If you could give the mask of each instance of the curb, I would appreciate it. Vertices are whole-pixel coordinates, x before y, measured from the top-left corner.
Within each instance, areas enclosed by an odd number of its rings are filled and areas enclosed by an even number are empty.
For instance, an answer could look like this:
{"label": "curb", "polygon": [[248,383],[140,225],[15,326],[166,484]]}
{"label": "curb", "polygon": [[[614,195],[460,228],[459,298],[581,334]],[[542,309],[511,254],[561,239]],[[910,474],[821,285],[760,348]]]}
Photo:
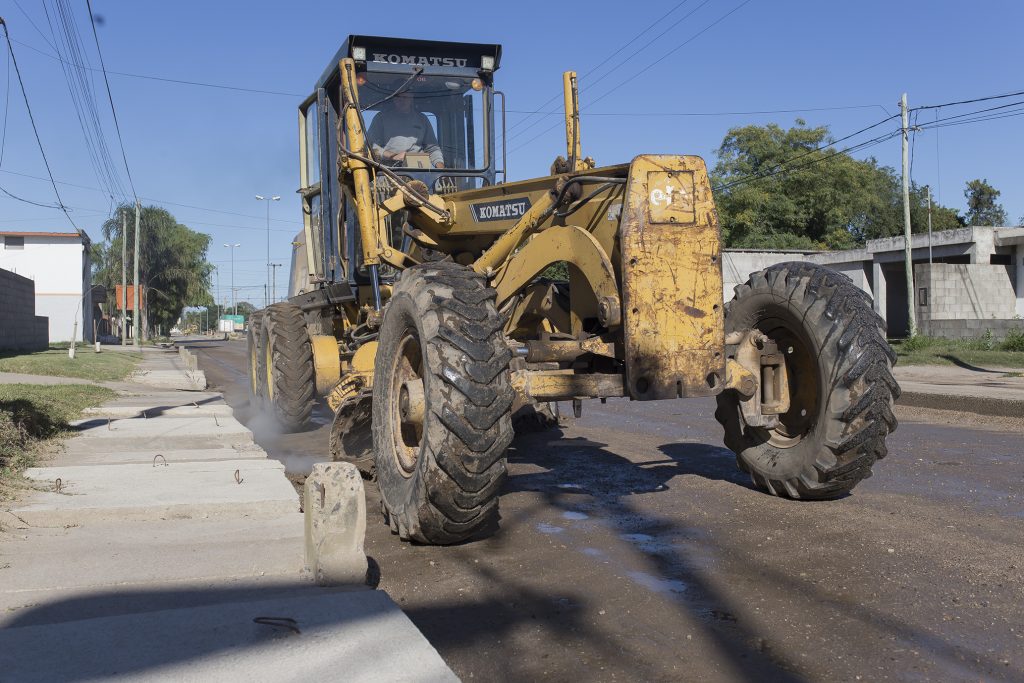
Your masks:
{"label": "curb", "polygon": [[904,391],[895,404],[903,406],[925,408],[972,413],[980,415],[1019,418],[1024,417],[1024,400],[944,394]]}

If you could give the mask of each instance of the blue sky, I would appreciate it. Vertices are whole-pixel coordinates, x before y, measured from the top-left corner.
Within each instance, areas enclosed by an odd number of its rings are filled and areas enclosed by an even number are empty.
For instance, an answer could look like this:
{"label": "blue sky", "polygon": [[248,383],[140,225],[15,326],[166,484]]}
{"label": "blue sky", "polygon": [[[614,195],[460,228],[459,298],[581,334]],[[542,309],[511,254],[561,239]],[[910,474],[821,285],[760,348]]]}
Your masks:
{"label": "blue sky", "polygon": [[[265,258],[265,206],[253,194],[282,195],[271,207],[271,260],[287,264],[299,219],[296,107],[347,35],[357,33],[503,44],[504,54],[495,82],[508,95],[511,180],[544,174],[565,143],[558,115],[521,119],[560,92],[561,72],[572,68],[580,73],[583,149],[603,165],[651,152],[698,154],[714,164],[714,152],[728,128],[749,123],[791,125],[798,116],[811,125],[828,124],[837,138],[897,112],[898,96],[906,90],[912,107],[1024,90],[1019,48],[1024,2],[978,0],[972,3],[910,1],[702,0],[651,2],[578,4],[524,1],[514,3],[446,2],[444,16],[425,3],[140,2],[93,0],[107,70],[292,93],[284,96],[230,91],[113,75],[110,82],[136,191],[145,203],[162,204],[181,222],[214,236],[209,258],[221,268],[221,288],[226,292],[230,271],[228,242],[236,243],[235,282],[240,298],[262,302]],[[39,34],[13,0],[2,0],[2,8],[49,161],[63,199],[78,224],[97,240],[112,202],[94,173],[59,62],[35,50],[52,53],[52,37],[43,2],[55,18],[55,0],[17,0],[43,34]],[[932,185],[942,203],[964,210],[963,187],[966,180],[984,176],[1001,191],[1011,222],[1024,214],[1022,116],[919,132],[914,145],[913,180]],[[13,72],[0,185],[16,195],[46,204],[55,201],[50,183],[16,174],[46,177]],[[64,230],[70,227],[61,212],[0,197],[0,230]],[[119,164],[120,155],[101,77],[92,81],[111,154]],[[84,0],[65,0],[73,9],[89,59],[98,65]],[[897,138],[862,153],[898,167],[901,149]],[[944,117],[1024,98],[940,110]],[[719,114],[789,109],[824,110],[770,114]],[[279,293],[284,293],[286,274],[278,270]],[[922,111],[919,125],[936,114]]]}

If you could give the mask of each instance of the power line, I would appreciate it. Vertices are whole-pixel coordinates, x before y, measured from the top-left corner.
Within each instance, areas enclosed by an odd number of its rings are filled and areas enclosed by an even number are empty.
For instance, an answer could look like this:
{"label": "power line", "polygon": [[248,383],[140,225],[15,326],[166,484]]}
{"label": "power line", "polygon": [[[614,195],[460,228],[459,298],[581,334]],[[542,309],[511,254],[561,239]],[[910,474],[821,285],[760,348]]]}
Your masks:
{"label": "power line", "polygon": [[[751,2],[751,0],[744,0],[740,4],[711,23],[686,40],[667,52],[657,59],[641,69],[632,77],[621,82],[593,100],[591,105],[607,97],[620,88],[631,81],[637,76],[647,71],[685,46]],[[560,125],[556,123],[532,138],[509,151],[510,153],[527,146]]]}
{"label": "power line", "polygon": [[3,28],[11,60],[14,66],[33,131],[40,152],[59,206],[68,220],[79,234],[84,234],[80,228],[76,225],[62,201],[42,144],[41,140],[29,102],[22,78],[13,49],[6,23],[1,17],[0,24]]}
{"label": "power line", "polygon": [[[639,54],[650,47],[653,43],[670,31],[683,21],[691,16],[710,2],[712,0],[705,0],[700,5],[673,23],[666,29],[653,38],[645,45],[628,56],[617,64],[610,70],[600,76],[591,83],[588,84],[588,88],[592,87]],[[541,121],[538,120],[528,126],[509,138],[509,141],[513,140],[532,128]],[[540,134],[541,135],[558,126],[557,125],[550,127]],[[580,78],[586,78],[589,73]],[[536,139],[539,135],[530,140]]]}
{"label": "power line", "polygon": [[87,9],[89,13],[92,29],[106,89],[111,110],[126,172],[133,197],[138,201],[126,156],[118,119],[113,101],[106,70],[98,38],[93,12],[91,6],[91,0],[86,0]]}
{"label": "power line", "polygon": [[[690,0],[683,0],[679,3],[621,46],[614,52],[598,64],[587,71],[583,76],[583,79],[598,69],[631,44],[637,40],[647,32],[688,2]],[[532,114],[543,113],[543,108],[558,99],[559,95],[558,93],[539,106]],[[509,130],[509,133],[530,118],[529,117],[513,124]]]}
{"label": "power line", "polygon": [[[865,104],[863,105],[856,105],[821,107],[792,108],[788,109],[736,111],[700,112],[581,112],[581,116],[588,117],[708,117],[742,115],[752,115],[849,110],[876,108],[881,108],[885,111],[881,104]],[[563,112],[538,112],[546,116],[562,116]],[[521,110],[505,110],[510,113],[520,113],[524,114],[539,113]]]}
{"label": "power line", "polygon": [[[170,201],[151,197],[140,196],[139,199],[156,203],[217,213],[261,220],[265,222],[265,217],[222,210]],[[95,187],[63,181],[55,181],[59,184],[98,192],[106,194],[104,190]],[[24,173],[17,172],[5,169],[0,169],[0,172],[27,178],[44,181],[46,178]],[[299,221],[287,219],[271,218],[271,222],[278,222],[294,224],[300,224]]]}
{"label": "power line", "polygon": [[[289,97],[305,97],[305,95],[289,92],[235,86],[156,76],[109,70],[108,74],[124,77],[173,83],[177,84],[258,94],[262,94]],[[19,44],[29,49],[54,60],[64,62],[62,58],[30,44],[15,40]],[[84,67],[88,70],[95,71],[101,71],[93,67]]]}
{"label": "power line", "polygon": [[[92,68],[88,61],[72,11],[66,0],[54,0],[56,20],[52,17],[46,1],[42,4],[55,44],[55,49],[60,59],[66,83],[83,135],[84,142],[98,180],[106,188],[109,195],[123,197],[127,195],[117,172],[107,145],[91,81],[86,77],[86,70]],[[58,32],[63,40],[57,39]],[[62,54],[61,43],[66,56]]]}
{"label": "power line", "polygon": [[[834,152],[822,157],[794,167],[786,167],[780,166],[771,172],[767,173],[753,174],[712,188],[716,191],[721,191],[752,182],[776,176],[785,172],[800,170],[826,161],[839,155],[848,154],[875,146],[891,139],[901,134],[901,130],[895,130],[872,139]],[[819,151],[823,147],[813,151]]]}
{"label": "power line", "polygon": [[1006,98],[1024,95],[1024,90],[1015,92],[988,96],[939,104],[921,106],[910,109],[910,111],[919,110],[933,109],[952,106]]}

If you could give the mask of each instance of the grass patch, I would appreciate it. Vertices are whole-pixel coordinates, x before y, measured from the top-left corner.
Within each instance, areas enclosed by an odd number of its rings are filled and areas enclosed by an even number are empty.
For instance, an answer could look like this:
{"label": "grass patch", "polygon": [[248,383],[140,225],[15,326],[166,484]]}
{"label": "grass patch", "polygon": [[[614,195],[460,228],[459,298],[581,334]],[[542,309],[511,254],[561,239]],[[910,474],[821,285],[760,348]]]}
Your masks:
{"label": "grass patch", "polygon": [[904,365],[970,365],[984,368],[993,367],[1024,368],[1024,333],[1013,332],[1003,341],[995,340],[990,333],[979,338],[955,340],[918,336],[912,339],[894,341],[890,343],[899,357],[898,363]]}
{"label": "grass patch", "polygon": [[141,358],[139,353],[119,351],[106,351],[96,354],[90,345],[77,346],[75,359],[69,359],[66,346],[62,348],[54,346],[45,351],[35,352],[8,352],[0,353],[0,372],[6,372],[79,378],[99,381],[123,379],[129,375]]}
{"label": "grass patch", "polygon": [[69,422],[81,416],[82,410],[88,407],[98,405],[114,397],[116,393],[106,388],[90,385],[51,385],[9,384],[0,386],[0,500],[8,498],[19,485],[19,476],[24,469],[33,465],[44,442],[62,435],[69,430]]}

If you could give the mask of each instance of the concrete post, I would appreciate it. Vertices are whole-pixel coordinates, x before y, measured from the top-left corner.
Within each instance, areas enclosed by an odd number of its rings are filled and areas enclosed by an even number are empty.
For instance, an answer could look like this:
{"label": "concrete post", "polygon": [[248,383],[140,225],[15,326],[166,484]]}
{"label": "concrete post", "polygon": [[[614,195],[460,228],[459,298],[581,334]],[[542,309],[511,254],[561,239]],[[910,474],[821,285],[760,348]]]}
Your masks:
{"label": "concrete post", "polygon": [[886,320],[886,302],[887,296],[885,275],[882,266],[879,262],[873,262],[873,274],[872,287],[874,295],[874,311],[884,320]]}
{"label": "concrete post", "polygon": [[366,506],[362,479],[357,468],[350,462],[316,463],[305,483],[304,494],[305,535],[305,560],[307,569],[319,585],[366,584],[368,564],[364,549],[364,541],[366,525]]}
{"label": "concrete post", "polygon": [[1018,244],[1015,248],[1015,275],[1016,311],[1017,315],[1024,317],[1024,244]]}

